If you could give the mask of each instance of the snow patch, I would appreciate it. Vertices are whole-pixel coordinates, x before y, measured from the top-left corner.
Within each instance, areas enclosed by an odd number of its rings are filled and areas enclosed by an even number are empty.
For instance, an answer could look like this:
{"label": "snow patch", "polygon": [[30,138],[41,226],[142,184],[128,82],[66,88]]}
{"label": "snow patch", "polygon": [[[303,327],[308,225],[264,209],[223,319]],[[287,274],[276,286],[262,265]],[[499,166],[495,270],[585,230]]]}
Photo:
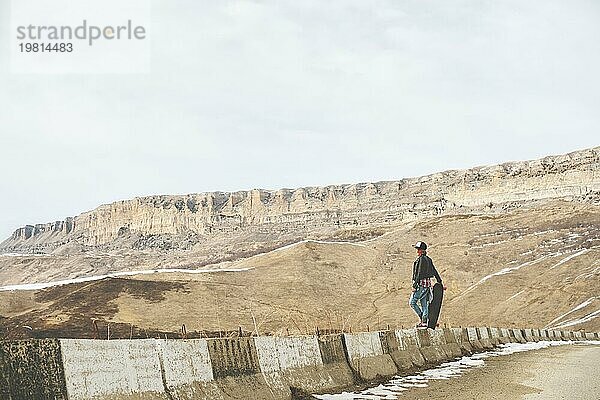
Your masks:
{"label": "snow patch", "polygon": [[2,253],[4,254],[0,254],[0,257],[49,257],[50,255],[51,254],[41,253]]}
{"label": "snow patch", "polygon": [[570,255],[564,258],[556,264],[553,266],[549,268],[552,269],[553,269],[560,266],[574,258],[584,254],[590,251],[592,249],[583,249],[576,253]]}
{"label": "snow patch", "polygon": [[524,267],[533,265],[538,263],[553,255],[545,255],[541,257],[532,261],[526,262],[514,267],[508,267],[501,270],[493,273],[484,277],[479,281],[465,290],[460,296],[464,295],[474,290],[478,286],[482,284],[493,277],[508,274],[512,272],[520,269]]}
{"label": "snow patch", "polygon": [[577,311],[588,306],[590,304],[591,304],[596,297],[591,297],[569,311],[568,312],[561,315],[550,322],[546,325],[546,327],[550,326],[550,325],[561,320],[568,315],[572,314],[572,313]]}
{"label": "snow patch", "polygon": [[[458,377],[466,370],[470,368],[479,368],[484,366],[486,358],[513,354],[531,350],[535,350],[545,348],[552,346],[559,346],[574,343],[569,341],[539,341],[541,342],[515,343],[505,344],[492,351],[477,354],[441,364],[437,367],[426,370],[417,375],[412,375],[403,377],[397,376],[386,383],[360,392],[344,392],[337,394],[329,394],[313,395],[313,397],[323,400],[343,400],[366,399],[370,400],[397,399],[402,395],[401,393],[414,388],[420,388],[427,387],[429,382],[435,380],[447,380]],[[589,342],[595,344],[600,342]]]}
{"label": "snow patch", "polygon": [[[574,282],[578,281],[580,279],[588,279],[596,277],[594,276],[600,274],[600,266],[595,268],[590,272],[583,273],[574,278]],[[597,262],[591,265],[594,266]]]}
{"label": "snow patch", "polygon": [[261,255],[260,256],[268,254],[272,252],[276,252],[292,248],[301,244],[310,243],[326,244],[345,245],[355,246],[362,247],[367,247],[365,244],[361,243],[348,242],[336,241],[332,241],[310,240],[303,240],[294,243],[277,248],[269,252],[262,253],[257,255]]}
{"label": "snow patch", "polygon": [[568,321],[561,324],[548,329],[558,329],[568,327],[585,323],[590,321],[600,316],[600,310],[597,310],[593,312],[588,314],[581,318],[573,320]]}
{"label": "snow patch", "polygon": [[536,236],[542,235],[554,232],[556,232],[557,231],[551,229],[549,230],[539,231],[532,233]]}
{"label": "snow patch", "polygon": [[[481,245],[475,246],[473,246],[469,249],[478,249],[496,245],[504,243],[506,243],[510,240],[500,240],[500,241],[485,243]],[[518,240],[517,238],[516,240]]]}
{"label": "snow patch", "polygon": [[509,298],[508,297],[507,301],[510,300],[511,300],[515,298],[523,293],[524,293],[525,290],[523,290],[515,294]]}
{"label": "snow patch", "polygon": [[56,281],[43,283],[21,284],[4,286],[0,287],[0,291],[17,291],[38,290],[58,286],[77,283],[82,283],[101,280],[107,278],[114,278],[126,276],[145,275],[163,273],[173,273],[196,274],[208,273],[227,272],[244,272],[254,269],[252,268],[225,268],[221,269],[201,269],[197,270],[183,269],[159,269],[134,271],[118,272],[103,275],[99,275],[76,278]]}

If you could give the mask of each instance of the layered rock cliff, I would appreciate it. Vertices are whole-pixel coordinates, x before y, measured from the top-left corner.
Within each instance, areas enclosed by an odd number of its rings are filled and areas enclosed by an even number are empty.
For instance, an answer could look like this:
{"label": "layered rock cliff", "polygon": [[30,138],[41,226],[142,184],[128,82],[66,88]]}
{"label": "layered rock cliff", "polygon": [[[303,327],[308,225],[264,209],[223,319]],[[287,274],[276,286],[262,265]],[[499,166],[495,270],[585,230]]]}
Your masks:
{"label": "layered rock cliff", "polygon": [[216,192],[175,196],[151,196],[116,202],[65,220],[46,224],[30,225],[17,229],[12,236],[0,244],[0,252],[49,252],[68,243],[94,247],[113,243],[121,236],[134,234],[141,235],[192,235],[206,239],[216,235],[242,231],[247,232],[274,233],[305,231],[326,227],[335,228],[350,226],[376,226],[465,209],[486,210],[505,203],[568,197],[580,198],[600,192],[600,146],[564,155],[547,157],[533,161],[508,163],[465,170],[454,170],[421,177],[384,182],[275,190],[257,190],[229,193]]}

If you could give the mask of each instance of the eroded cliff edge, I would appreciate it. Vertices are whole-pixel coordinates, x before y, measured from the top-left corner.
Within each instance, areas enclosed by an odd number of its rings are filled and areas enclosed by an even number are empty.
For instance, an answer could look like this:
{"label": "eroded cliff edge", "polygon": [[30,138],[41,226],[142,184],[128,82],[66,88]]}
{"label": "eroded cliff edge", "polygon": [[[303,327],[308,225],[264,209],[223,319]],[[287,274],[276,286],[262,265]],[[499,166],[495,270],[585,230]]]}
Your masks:
{"label": "eroded cliff edge", "polygon": [[[16,230],[11,237],[0,244],[0,252],[50,252],[70,244],[87,247],[108,246],[152,246],[161,235],[176,237],[167,248],[174,243],[185,248],[213,237],[243,232],[249,234],[284,236],[293,232],[297,238],[308,232],[356,226],[378,226],[412,220],[422,217],[469,210],[502,212],[502,205],[557,198],[569,198],[580,200],[597,196],[600,191],[600,146],[559,156],[550,156],[537,160],[442,172],[427,176],[391,181],[293,189],[243,191],[231,193],[216,192],[173,196],[166,195],[135,198],[104,205],[75,217],[47,224],[28,225]],[[119,239],[133,236],[136,240],[124,241]]]}

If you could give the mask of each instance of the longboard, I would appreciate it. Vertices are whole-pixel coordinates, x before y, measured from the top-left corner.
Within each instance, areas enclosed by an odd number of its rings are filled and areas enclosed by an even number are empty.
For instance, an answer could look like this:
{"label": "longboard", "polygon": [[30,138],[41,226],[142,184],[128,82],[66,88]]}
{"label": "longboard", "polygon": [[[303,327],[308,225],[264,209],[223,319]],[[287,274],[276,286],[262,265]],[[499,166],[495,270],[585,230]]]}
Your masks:
{"label": "longboard", "polygon": [[443,286],[439,283],[435,283],[433,287],[433,298],[429,305],[428,328],[435,329],[440,314],[443,297]]}

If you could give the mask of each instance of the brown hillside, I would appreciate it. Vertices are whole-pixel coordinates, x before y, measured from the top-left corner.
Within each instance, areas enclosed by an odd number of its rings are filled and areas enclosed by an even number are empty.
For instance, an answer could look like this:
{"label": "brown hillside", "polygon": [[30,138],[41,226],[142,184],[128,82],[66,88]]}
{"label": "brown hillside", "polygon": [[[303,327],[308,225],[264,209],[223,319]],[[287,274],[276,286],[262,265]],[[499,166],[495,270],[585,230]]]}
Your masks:
{"label": "brown hillside", "polygon": [[[94,336],[91,319],[98,319],[102,330],[109,321],[123,335],[129,334],[131,324],[136,332],[177,332],[183,323],[189,330],[234,330],[241,326],[246,331],[281,333],[313,332],[313,328],[359,330],[415,324],[416,318],[407,305],[410,288],[410,271],[415,254],[410,244],[422,239],[430,244],[430,253],[447,286],[441,322],[455,325],[484,325],[541,327],[562,326],[572,329],[600,330],[600,298],[600,206],[584,202],[553,201],[521,208],[499,215],[454,215],[436,217],[377,230],[375,238],[349,243],[329,243],[305,241],[281,249],[220,265],[229,268],[252,268],[246,271],[197,274],[165,274],[143,275],[122,279],[109,279],[32,291],[0,292],[0,324],[6,337],[23,335]],[[159,262],[165,267],[180,265],[184,260],[166,258]],[[356,234],[342,229],[329,238],[333,240]],[[32,261],[25,257],[24,263],[44,263],[44,257],[39,257]],[[369,228],[364,228],[360,234],[370,238]],[[134,263],[143,264],[143,257]]]}

